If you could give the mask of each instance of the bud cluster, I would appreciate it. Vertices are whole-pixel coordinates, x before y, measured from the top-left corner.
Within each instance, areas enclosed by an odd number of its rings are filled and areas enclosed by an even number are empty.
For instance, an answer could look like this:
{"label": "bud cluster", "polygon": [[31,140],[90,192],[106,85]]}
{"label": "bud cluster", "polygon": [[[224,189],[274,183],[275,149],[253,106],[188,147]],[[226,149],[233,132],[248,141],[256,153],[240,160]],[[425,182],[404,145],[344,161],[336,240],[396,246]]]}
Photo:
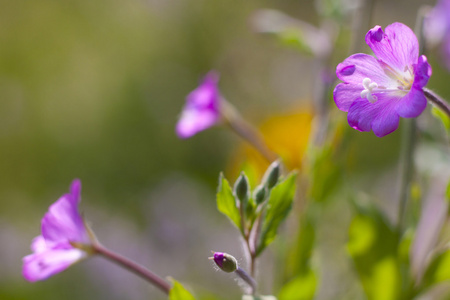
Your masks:
{"label": "bud cluster", "polygon": [[260,184],[252,192],[248,178],[243,171],[234,184],[234,194],[238,208],[239,208],[244,232],[248,232],[251,228],[252,224],[258,216],[270,195],[270,191],[278,182],[280,175],[280,162],[275,160],[266,171]]}

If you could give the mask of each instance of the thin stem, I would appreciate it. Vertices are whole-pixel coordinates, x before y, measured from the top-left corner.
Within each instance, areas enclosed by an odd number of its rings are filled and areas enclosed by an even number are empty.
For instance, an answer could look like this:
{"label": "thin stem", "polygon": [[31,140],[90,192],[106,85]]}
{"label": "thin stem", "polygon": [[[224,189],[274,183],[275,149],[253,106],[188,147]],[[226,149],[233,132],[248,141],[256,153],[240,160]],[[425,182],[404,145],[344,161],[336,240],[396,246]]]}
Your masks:
{"label": "thin stem", "polygon": [[238,276],[242,279],[250,286],[251,290],[251,294],[254,295],[256,291],[257,285],[257,284],[254,278],[247,274],[242,268],[238,267],[235,272],[236,272]]}
{"label": "thin stem", "polygon": [[398,216],[397,220],[398,222],[397,226],[399,234],[402,234],[407,202],[409,195],[409,191],[410,183],[412,179],[413,167],[413,158],[415,142],[416,126],[416,119],[406,119],[404,128],[402,136],[402,144],[401,155],[402,159],[401,170],[401,178],[399,200]]}
{"label": "thin stem", "polygon": [[445,101],[433,92],[431,90],[424,88],[424,93],[426,97],[430,102],[436,106],[442,111],[450,118],[450,105]]}
{"label": "thin stem", "polygon": [[270,163],[276,160],[278,157],[273,151],[269,149],[260,133],[251,125],[243,119],[232,105],[223,98],[221,102],[222,106],[222,116],[226,124],[238,135],[245,140],[250,144]]}
{"label": "thin stem", "polygon": [[171,287],[167,282],[160,277],[149,270],[134,262],[122,256],[107,249],[99,244],[94,244],[96,245],[92,245],[94,252],[101,255],[107,259],[117,264],[134,273],[152,284],[168,295],[170,291]]}

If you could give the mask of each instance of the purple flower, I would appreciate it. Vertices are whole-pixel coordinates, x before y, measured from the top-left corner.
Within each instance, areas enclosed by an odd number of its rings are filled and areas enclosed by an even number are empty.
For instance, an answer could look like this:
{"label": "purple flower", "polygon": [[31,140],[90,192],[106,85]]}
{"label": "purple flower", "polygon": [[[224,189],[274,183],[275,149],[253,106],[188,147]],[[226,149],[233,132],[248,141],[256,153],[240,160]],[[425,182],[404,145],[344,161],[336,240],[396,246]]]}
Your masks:
{"label": "purple flower", "polygon": [[80,249],[73,246],[72,243],[76,243],[80,245],[90,245],[91,241],[89,235],[82,218],[78,210],[78,205],[80,201],[81,181],[77,179],[72,182],[70,189],[70,193],[64,195],[51,205],[41,222],[41,235],[34,238],[31,248],[34,253],[23,258],[23,275],[25,279],[32,282],[45,279],[68,268],[72,264],[86,257],[88,253]]}
{"label": "purple flower", "polygon": [[220,119],[220,94],[217,86],[218,82],[218,74],[212,71],[205,76],[205,77],[199,86],[187,96],[186,103],[176,127],[177,135],[181,138],[188,138],[203,130],[204,130],[216,124]]}
{"label": "purple flower", "polygon": [[436,44],[441,43],[441,50],[444,61],[446,66],[450,71],[450,0],[440,0],[436,5],[431,11],[425,20],[424,28],[426,37],[428,42],[432,44]]}
{"label": "purple flower", "polygon": [[350,56],[337,66],[336,71],[337,77],[344,82],[337,85],[333,93],[335,103],[339,109],[348,113],[348,122],[351,127],[360,131],[373,131],[377,137],[382,137],[398,129],[399,118],[413,118],[419,116],[425,108],[427,103],[423,90],[432,72],[425,56],[419,56],[419,47],[417,38],[409,27],[400,23],[392,23],[383,31],[380,26],[375,26],[366,34],[365,41],[373,51],[376,57],[361,53]]}

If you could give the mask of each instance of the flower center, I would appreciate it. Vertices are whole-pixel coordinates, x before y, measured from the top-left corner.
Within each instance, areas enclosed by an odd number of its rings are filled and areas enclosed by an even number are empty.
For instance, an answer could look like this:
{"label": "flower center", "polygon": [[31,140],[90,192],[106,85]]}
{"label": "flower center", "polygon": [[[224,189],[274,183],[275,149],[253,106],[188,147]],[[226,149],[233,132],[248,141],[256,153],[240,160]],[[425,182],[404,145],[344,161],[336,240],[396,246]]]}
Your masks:
{"label": "flower center", "polygon": [[378,84],[374,82],[372,82],[370,78],[364,78],[362,83],[364,88],[364,89],[360,94],[361,98],[367,98],[368,101],[372,103],[376,102],[378,98],[374,95],[372,93],[375,88],[378,88]]}
{"label": "flower center", "polygon": [[362,82],[363,88],[360,94],[361,98],[365,98],[371,103],[375,103],[378,99],[374,93],[378,94],[392,92],[398,92],[407,93],[411,88],[414,81],[414,77],[410,69],[406,69],[404,74],[400,75],[401,74],[396,73],[394,78],[390,77],[393,79],[393,83],[390,88],[385,87],[383,86],[379,86],[376,82],[372,82],[371,78],[364,78]]}

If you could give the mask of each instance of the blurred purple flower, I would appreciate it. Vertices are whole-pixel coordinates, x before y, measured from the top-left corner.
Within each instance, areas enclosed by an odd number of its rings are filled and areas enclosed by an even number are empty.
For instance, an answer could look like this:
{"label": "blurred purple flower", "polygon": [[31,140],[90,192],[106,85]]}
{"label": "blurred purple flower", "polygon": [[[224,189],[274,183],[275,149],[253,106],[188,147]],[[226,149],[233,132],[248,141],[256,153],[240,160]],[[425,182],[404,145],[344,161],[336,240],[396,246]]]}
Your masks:
{"label": "blurred purple flower", "polygon": [[216,124],[220,119],[220,96],[217,84],[219,77],[217,73],[211,70],[205,77],[199,86],[188,95],[186,99],[186,103],[184,107],[180,118],[176,126],[176,133],[181,138],[188,138],[203,130],[204,130]]}
{"label": "blurred purple flower", "polygon": [[78,210],[78,205],[80,201],[81,181],[77,179],[72,182],[70,189],[70,193],[64,195],[51,205],[41,222],[41,235],[34,238],[32,243],[31,248],[34,253],[23,258],[23,275],[25,279],[32,282],[45,279],[66,269],[71,265],[87,256],[87,252],[73,246],[72,243],[76,243],[80,245],[90,245],[91,241],[89,235],[82,218]]}
{"label": "blurred purple flower", "polygon": [[442,48],[441,47],[442,55],[446,66],[450,71],[450,0],[440,0],[427,16],[425,20],[424,28],[427,41],[434,45],[440,43]]}
{"label": "blurred purple flower", "polygon": [[423,90],[432,72],[431,68],[424,55],[419,57],[419,49],[418,40],[410,28],[401,23],[394,23],[386,27],[384,33],[380,26],[375,26],[366,34],[365,41],[373,51],[376,57],[361,53],[350,56],[337,66],[336,71],[337,77],[344,82],[337,85],[333,93],[335,103],[339,109],[348,113],[348,122],[351,127],[360,131],[373,131],[377,137],[382,137],[398,129],[399,118],[413,118],[419,116],[425,108],[427,103]]}

